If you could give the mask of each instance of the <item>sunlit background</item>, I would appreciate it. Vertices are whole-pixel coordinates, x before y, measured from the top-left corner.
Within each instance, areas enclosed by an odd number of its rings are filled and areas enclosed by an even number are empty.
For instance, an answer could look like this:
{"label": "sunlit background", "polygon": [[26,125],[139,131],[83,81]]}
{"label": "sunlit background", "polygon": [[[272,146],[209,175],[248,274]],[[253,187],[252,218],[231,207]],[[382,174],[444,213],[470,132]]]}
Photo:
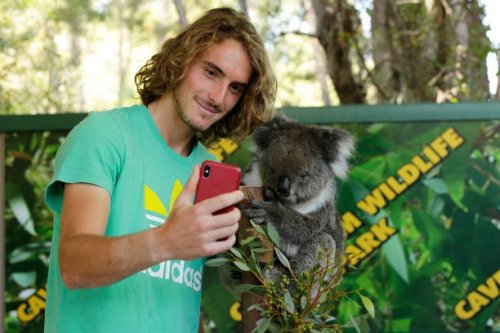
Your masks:
{"label": "sunlit background", "polygon": [[[94,110],[101,110],[138,103],[134,82],[134,75],[145,62],[158,50],[164,40],[178,31],[182,23],[173,1],[153,0],[147,2],[123,0],[55,1],[38,0],[26,2],[1,2],[0,9],[4,14],[0,19],[0,78],[0,113],[31,113],[86,112]],[[276,106],[308,106],[339,105],[340,101],[331,79],[328,75],[324,52],[315,38],[311,37],[315,32],[315,18],[311,13],[311,2],[256,0],[248,3],[248,13],[264,40],[278,78],[279,87]],[[353,73],[366,80],[366,104],[380,103],[375,86],[367,81],[375,66],[370,47],[371,29],[370,14],[373,4],[372,0],[350,1],[358,11],[362,34],[359,39],[365,68],[353,59]],[[498,57],[496,53],[500,46],[500,23],[496,16],[500,11],[500,0],[477,0],[484,6],[483,24],[490,30],[486,33],[491,42],[487,59],[488,87],[492,97],[498,92]],[[243,1],[226,0],[202,2],[188,0],[179,2],[184,4],[186,21],[190,23],[208,8],[222,6],[238,8]],[[463,85],[458,77],[456,87],[437,93],[436,102],[462,101],[456,96],[475,88]],[[424,4],[430,8],[434,0],[410,1],[400,0],[397,4]],[[405,102],[404,98],[397,96],[381,102],[398,103]],[[409,102],[420,102],[416,99]]]}

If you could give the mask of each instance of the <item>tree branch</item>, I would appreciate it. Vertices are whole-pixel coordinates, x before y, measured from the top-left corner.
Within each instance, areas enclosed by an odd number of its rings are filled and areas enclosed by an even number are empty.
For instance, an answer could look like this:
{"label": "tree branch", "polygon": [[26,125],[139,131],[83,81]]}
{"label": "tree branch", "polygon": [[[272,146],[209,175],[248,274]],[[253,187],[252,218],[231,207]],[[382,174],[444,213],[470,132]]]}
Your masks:
{"label": "tree branch", "polygon": [[320,37],[316,34],[304,32],[296,30],[294,31],[283,31],[278,35],[281,37],[286,35],[291,34],[308,37],[313,38],[318,38]]}
{"label": "tree branch", "polygon": [[372,83],[376,88],[378,92],[382,95],[385,100],[390,100],[388,95],[385,92],[381,86],[375,80],[371,70],[370,71],[366,65],[366,62],[363,54],[355,37],[352,40],[358,57],[364,70],[366,71],[367,75]]}

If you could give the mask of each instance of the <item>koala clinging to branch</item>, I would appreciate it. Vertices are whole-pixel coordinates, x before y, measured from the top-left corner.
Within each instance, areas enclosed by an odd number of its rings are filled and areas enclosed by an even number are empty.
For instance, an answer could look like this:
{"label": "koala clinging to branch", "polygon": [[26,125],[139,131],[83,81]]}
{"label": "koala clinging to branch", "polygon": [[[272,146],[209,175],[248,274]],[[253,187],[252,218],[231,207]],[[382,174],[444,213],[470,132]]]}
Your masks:
{"label": "koala clinging to branch", "polygon": [[[318,261],[318,250],[322,248],[336,255],[342,254],[344,249],[344,233],[336,207],[335,199],[336,189],[335,176],[344,179],[348,176],[348,160],[354,150],[355,138],[343,129],[329,127],[307,126],[279,115],[256,130],[253,135],[257,150],[253,161],[243,179],[243,183],[248,186],[263,186],[265,201],[252,201],[250,208],[244,210],[245,214],[256,223],[268,222],[274,226],[280,237],[280,248],[290,261],[291,267],[296,275],[312,268]],[[269,278],[276,279],[277,270],[272,271]]]}

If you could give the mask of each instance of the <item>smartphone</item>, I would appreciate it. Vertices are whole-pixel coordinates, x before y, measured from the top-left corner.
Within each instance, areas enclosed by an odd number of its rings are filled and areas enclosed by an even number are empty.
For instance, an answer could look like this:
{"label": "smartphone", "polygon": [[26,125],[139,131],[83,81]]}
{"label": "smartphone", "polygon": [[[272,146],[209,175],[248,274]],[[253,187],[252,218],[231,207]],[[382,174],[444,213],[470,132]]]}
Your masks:
{"label": "smartphone", "polygon": [[[202,201],[221,194],[231,192],[238,189],[239,187],[241,176],[241,169],[235,165],[207,160],[203,162],[200,168],[200,176],[195,197],[195,203]],[[233,206],[229,206],[214,213],[215,214],[220,214],[228,212],[233,209]]]}

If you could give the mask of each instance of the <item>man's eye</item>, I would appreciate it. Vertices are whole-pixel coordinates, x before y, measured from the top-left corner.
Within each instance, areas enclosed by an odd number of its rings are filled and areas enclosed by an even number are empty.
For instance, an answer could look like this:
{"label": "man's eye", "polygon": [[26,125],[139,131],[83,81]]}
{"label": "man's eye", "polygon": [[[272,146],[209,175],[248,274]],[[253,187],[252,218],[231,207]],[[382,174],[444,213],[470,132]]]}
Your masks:
{"label": "man's eye", "polygon": [[230,88],[232,93],[236,95],[239,95],[243,93],[244,89],[243,87],[237,86],[231,86],[231,88]]}
{"label": "man's eye", "polygon": [[215,77],[216,76],[216,72],[212,70],[208,69],[206,69],[205,72],[207,75],[207,76],[211,77]]}

